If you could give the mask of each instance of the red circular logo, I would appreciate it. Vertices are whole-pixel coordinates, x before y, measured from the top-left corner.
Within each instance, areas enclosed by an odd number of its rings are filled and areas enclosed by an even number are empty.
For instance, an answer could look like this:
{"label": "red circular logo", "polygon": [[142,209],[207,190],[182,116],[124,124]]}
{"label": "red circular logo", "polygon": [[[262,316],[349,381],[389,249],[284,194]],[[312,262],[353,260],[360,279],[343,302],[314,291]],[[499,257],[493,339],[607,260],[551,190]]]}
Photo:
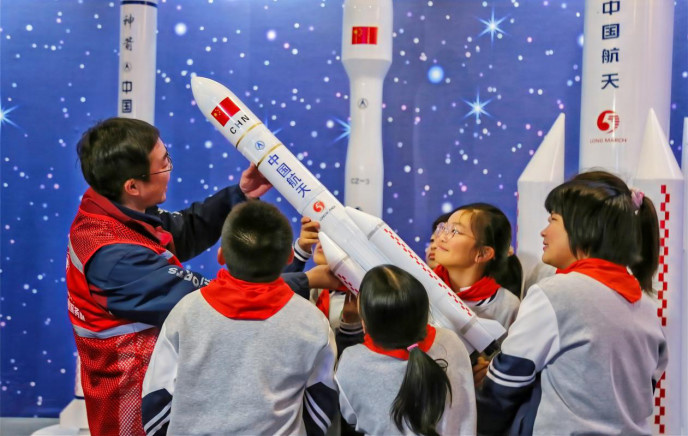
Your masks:
{"label": "red circular logo", "polygon": [[313,210],[316,212],[320,212],[324,210],[325,206],[323,202],[321,201],[316,201],[313,205]]}
{"label": "red circular logo", "polygon": [[618,127],[620,123],[620,116],[613,111],[609,110],[605,110],[598,115],[597,121],[597,125],[598,129],[604,132],[609,133],[615,131]]}

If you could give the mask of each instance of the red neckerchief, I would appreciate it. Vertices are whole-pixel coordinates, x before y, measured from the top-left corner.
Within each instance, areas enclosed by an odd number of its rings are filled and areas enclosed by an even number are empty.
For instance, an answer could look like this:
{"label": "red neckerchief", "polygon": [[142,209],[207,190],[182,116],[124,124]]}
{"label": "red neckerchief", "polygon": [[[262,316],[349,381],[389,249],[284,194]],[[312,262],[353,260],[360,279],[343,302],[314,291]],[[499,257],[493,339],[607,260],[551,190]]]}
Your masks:
{"label": "red neckerchief", "polygon": [[580,259],[565,269],[557,269],[556,274],[566,274],[570,272],[577,272],[588,276],[600,282],[618,293],[631,303],[635,303],[641,298],[642,292],[639,282],[633,275],[629,273],[626,267],[606,260],[595,258]]}
{"label": "red neckerchief", "polygon": [[[405,348],[389,350],[375,344],[372,339],[368,334],[365,334],[364,339],[364,345],[372,351],[381,354],[404,360],[408,360],[409,356],[409,352]],[[426,325],[426,335],[424,339],[417,344],[422,351],[427,353],[433,344],[436,334],[436,329],[430,325]]]}
{"label": "red neckerchief", "polygon": [[316,306],[325,316],[329,318],[330,302],[330,292],[337,292],[344,293],[348,290],[345,286],[341,286],[341,287],[335,290],[331,290],[325,289],[321,292],[316,302]]}
{"label": "red neckerchief", "polygon": [[201,290],[201,294],[210,305],[221,314],[229,318],[247,320],[266,320],[283,308],[292,297],[294,293],[281,277],[270,283],[260,283],[248,282],[232,277],[228,270],[223,268],[218,272],[217,277]]}
{"label": "red neckerchief", "polygon": [[135,219],[125,214],[108,199],[101,195],[90,187],[83,196],[80,207],[84,212],[88,213],[108,216],[115,219],[124,225],[148,237],[174,253],[175,252],[172,235],[160,226],[155,227],[152,225],[143,221]]}
{"label": "red neckerchief", "polygon": [[[468,288],[462,291],[455,291],[460,298],[465,301],[481,301],[492,297],[498,290],[500,286],[493,278],[485,276],[483,277]],[[443,265],[438,265],[433,271],[451,288],[450,280],[448,271]]]}

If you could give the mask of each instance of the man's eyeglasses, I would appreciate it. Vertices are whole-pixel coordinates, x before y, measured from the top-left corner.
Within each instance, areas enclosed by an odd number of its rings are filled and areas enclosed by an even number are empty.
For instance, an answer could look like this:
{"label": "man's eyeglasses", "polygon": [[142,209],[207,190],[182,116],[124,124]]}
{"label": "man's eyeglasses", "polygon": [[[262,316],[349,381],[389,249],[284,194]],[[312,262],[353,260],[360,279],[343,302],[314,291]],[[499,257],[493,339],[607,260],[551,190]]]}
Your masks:
{"label": "man's eyeglasses", "polygon": [[168,172],[172,171],[173,167],[173,164],[172,159],[169,153],[167,151],[164,157],[166,159],[168,168],[163,170],[147,174],[148,175],[141,175],[141,177],[148,177],[154,175]]}
{"label": "man's eyeglasses", "polygon": [[453,236],[458,235],[462,235],[470,237],[474,239],[474,237],[466,233],[459,230],[455,224],[439,223],[433,235],[435,238],[439,238],[445,236],[449,239],[453,238]]}

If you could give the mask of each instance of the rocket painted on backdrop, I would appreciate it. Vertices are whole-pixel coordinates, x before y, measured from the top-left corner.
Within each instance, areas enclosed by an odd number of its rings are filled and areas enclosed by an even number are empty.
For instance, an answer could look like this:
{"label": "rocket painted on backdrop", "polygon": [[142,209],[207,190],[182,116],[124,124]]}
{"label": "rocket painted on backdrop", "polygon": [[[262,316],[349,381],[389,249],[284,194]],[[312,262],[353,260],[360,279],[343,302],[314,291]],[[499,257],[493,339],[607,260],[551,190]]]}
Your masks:
{"label": "rocket painted on backdrop", "polygon": [[350,130],[345,169],[345,204],[379,217],[382,216],[383,182],[382,113],[383,82],[392,62],[392,0],[345,0],[343,7],[342,62],[350,81]]}
{"label": "rocket painted on backdrop", "polygon": [[654,108],[663,131],[669,132],[671,69],[673,34],[674,0],[633,0],[615,1],[586,0],[585,5],[582,87],[580,126],[580,170],[601,167],[620,175],[623,179],[628,180],[632,177],[638,164],[644,125],[650,108]]}
{"label": "rocket painted on backdrop", "polygon": [[154,125],[156,66],[157,0],[138,1],[130,0],[122,0],[120,11],[119,77],[118,88],[118,116],[143,120]]}
{"label": "rocket painted on backdrop", "polygon": [[258,169],[300,214],[320,222],[320,241],[331,269],[352,292],[358,293],[363,274],[373,267],[383,264],[394,264],[407,270],[421,282],[428,292],[433,320],[439,325],[454,330],[462,339],[470,351],[482,351],[489,347],[505,333],[504,328],[496,321],[478,318],[404,242],[381,219],[349,207],[345,208],[299,160],[260,121],[232,92],[222,85],[212,80],[195,76],[191,81],[193,95],[200,110],[208,119],[248,160],[256,165]]}
{"label": "rocket painted on backdrop", "polygon": [[[154,125],[157,31],[157,10],[158,0],[122,0],[120,4],[120,28],[117,114],[121,117],[139,119]],[[80,376],[80,361],[77,355],[74,397],[68,405],[61,411],[59,424],[40,429],[33,435],[51,435],[88,434],[88,423]]]}
{"label": "rocket painted on backdrop", "polygon": [[544,202],[549,192],[564,181],[565,127],[565,116],[562,112],[557,118],[518,180],[517,219],[517,254],[523,268],[523,278],[522,297],[524,297],[529,287],[543,278],[554,274],[554,267],[544,264],[541,259],[543,253],[541,232],[547,225],[548,214],[544,207]]}

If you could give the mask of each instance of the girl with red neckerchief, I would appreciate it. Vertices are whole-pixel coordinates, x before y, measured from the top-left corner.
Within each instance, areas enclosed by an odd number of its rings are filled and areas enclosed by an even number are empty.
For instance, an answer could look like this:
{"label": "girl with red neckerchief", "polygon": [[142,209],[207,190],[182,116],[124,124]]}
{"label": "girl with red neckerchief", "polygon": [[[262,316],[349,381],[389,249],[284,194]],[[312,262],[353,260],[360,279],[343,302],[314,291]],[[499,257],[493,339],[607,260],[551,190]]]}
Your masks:
{"label": "girl with red neckerchief", "polygon": [[434,272],[480,317],[496,320],[508,329],[515,318],[519,305],[519,298],[507,289],[502,286],[502,282],[520,282],[520,277],[513,281],[508,276],[511,262],[519,263],[515,256],[510,255],[511,233],[511,226],[503,212],[494,206],[483,203],[475,203],[459,207],[449,218],[446,223],[440,223],[435,232],[435,260],[438,264]]}
{"label": "girl with red neckerchief", "polygon": [[476,434],[475,396],[468,352],[454,331],[428,326],[429,302],[424,286],[408,273],[393,265],[381,265],[368,271],[362,280],[359,297],[359,310],[365,333],[364,343],[345,348],[339,361],[335,379],[339,389],[340,408],[343,418],[358,431],[367,434],[421,434],[426,435],[449,434],[453,435]]}
{"label": "girl with red neckerchief", "polygon": [[639,191],[631,190],[617,177],[602,170],[580,175],[551,191],[544,204],[550,214],[548,226],[541,232],[543,239],[543,262],[557,268],[557,273],[530,287],[500,352],[492,361],[482,387],[477,393],[478,411],[478,433],[483,434],[517,433],[522,434],[651,434],[650,419],[654,411],[653,391],[667,364],[666,338],[656,314],[657,306],[651,286],[651,279],[658,266],[659,236],[657,217],[653,203]]}

